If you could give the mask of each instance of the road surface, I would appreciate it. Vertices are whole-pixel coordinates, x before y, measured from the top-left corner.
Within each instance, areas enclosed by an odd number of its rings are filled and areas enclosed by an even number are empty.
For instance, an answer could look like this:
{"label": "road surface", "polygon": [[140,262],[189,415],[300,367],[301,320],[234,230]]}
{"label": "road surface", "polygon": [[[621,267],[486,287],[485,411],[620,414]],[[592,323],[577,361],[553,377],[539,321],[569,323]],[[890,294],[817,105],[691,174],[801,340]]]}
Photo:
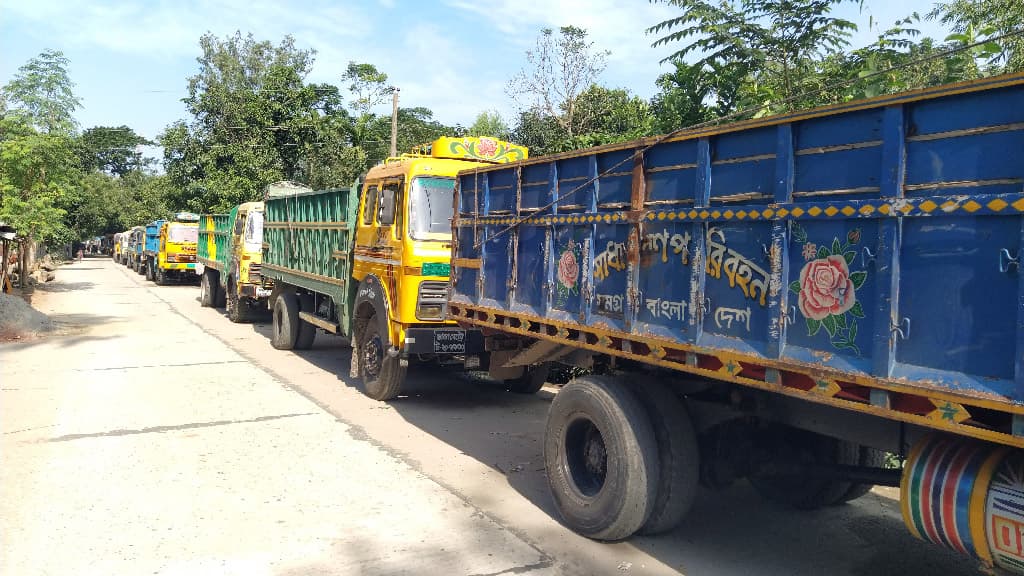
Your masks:
{"label": "road surface", "polygon": [[0,344],[0,574],[318,575],[435,574],[612,574],[906,576],[975,576],[981,573],[972,560],[911,538],[903,528],[893,490],[879,489],[852,504],[809,513],[788,510],[762,500],[744,483],[720,492],[703,491],[685,524],[669,534],[608,544],[583,539],[560,525],[545,485],[541,438],[547,407],[557,389],[552,386],[529,398],[509,393],[488,382],[437,369],[411,374],[404,396],[389,405],[365,398],[348,374],[350,353],[343,340],[321,334],[310,352],[282,352],[270,347],[268,323],[232,325],[220,310],[200,308],[196,286],[157,286],[107,259],[93,259],[60,268],[57,281],[38,290],[32,303],[62,324],[62,334],[28,342]]}

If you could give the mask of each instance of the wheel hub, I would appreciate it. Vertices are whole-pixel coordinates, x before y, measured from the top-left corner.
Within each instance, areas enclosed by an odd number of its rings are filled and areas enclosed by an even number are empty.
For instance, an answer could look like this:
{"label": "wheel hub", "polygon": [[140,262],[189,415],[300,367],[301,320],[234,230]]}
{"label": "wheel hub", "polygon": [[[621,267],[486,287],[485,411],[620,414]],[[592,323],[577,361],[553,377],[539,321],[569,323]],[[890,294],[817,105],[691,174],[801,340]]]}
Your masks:
{"label": "wheel hub", "polygon": [[379,375],[381,367],[381,362],[383,355],[383,349],[381,341],[379,337],[375,337],[370,339],[365,343],[363,352],[364,368],[367,376],[372,379]]}

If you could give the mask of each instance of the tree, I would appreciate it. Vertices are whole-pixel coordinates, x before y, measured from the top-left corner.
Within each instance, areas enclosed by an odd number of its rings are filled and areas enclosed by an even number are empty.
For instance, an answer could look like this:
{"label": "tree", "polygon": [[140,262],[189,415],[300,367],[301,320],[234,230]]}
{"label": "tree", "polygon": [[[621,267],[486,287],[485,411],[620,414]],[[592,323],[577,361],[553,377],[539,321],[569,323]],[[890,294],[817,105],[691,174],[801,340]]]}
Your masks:
{"label": "tree", "polygon": [[654,118],[654,131],[661,133],[667,133],[729,115],[737,109],[744,76],[740,74],[741,68],[734,66],[716,66],[701,64],[689,64],[681,59],[672,60],[673,71],[659,76],[656,83],[660,91],[651,99],[651,111]]}
{"label": "tree", "polygon": [[123,125],[118,127],[95,127],[85,130],[79,138],[79,153],[83,169],[88,170],[97,170],[121,177],[132,171],[141,170],[154,161],[143,157],[138,151],[138,146],[149,146],[155,144],[143,137],[127,126]]}
{"label": "tree", "polygon": [[831,9],[844,0],[663,0],[682,10],[682,15],[662,22],[646,30],[651,34],[664,34],[652,44],[658,46],[680,41],[687,43],[665,60],[683,59],[691,55],[700,55],[695,64],[730,76],[745,78],[745,100],[754,106],[774,103],[777,111],[815,105],[817,100],[800,97],[817,75],[817,63],[831,54],[839,53],[847,45],[850,33],[857,28],[852,22],[830,16]]}
{"label": "tree", "polygon": [[560,27],[557,37],[551,28],[543,28],[537,39],[535,48],[526,52],[527,67],[518,72],[508,84],[507,91],[514,100],[528,99],[526,107],[555,120],[570,140],[580,132],[580,127],[590,122],[589,111],[577,109],[577,99],[581,93],[594,84],[605,68],[609,51],[595,51],[593,43],[588,41],[586,30],[572,26]]}
{"label": "tree", "polygon": [[12,111],[26,116],[29,124],[44,132],[51,133],[72,133],[77,126],[72,114],[82,105],[73,92],[74,85],[71,81],[67,69],[70,61],[60,51],[46,50],[19,68],[18,73],[2,90],[5,107]]}
{"label": "tree", "polygon": [[189,96],[184,102],[193,119],[174,123],[161,134],[160,141],[165,150],[164,163],[167,174],[177,188],[176,201],[193,211],[227,210],[238,203],[258,199],[267,183],[285,179],[307,182],[331,174],[345,173],[347,168],[329,163],[353,161],[354,156],[329,150],[333,146],[343,146],[351,129],[351,122],[337,87],[324,84],[306,84],[304,79],[312,67],[315,52],[296,48],[293,38],[286,36],[278,45],[237,34],[222,40],[208,33],[199,40],[204,54],[198,59],[200,71],[189,79]]}
{"label": "tree", "polygon": [[473,124],[467,129],[467,136],[489,136],[507,140],[510,136],[510,129],[498,112],[494,110],[486,110],[481,112],[477,115]]}
{"label": "tree", "polygon": [[938,19],[941,23],[951,26],[956,35],[948,39],[966,42],[1010,34],[1007,38],[987,44],[979,54],[985,65],[991,68],[993,73],[1014,72],[1024,70],[1024,34],[1020,34],[1021,23],[1024,22],[1024,4],[1019,0],[953,0],[938,3],[928,15],[929,19]]}
{"label": "tree", "polygon": [[576,101],[576,107],[581,116],[589,119],[587,123],[581,126],[577,135],[562,142],[559,146],[562,150],[568,150],[634,139],[649,135],[653,132],[654,120],[647,102],[624,89],[609,89],[594,84],[579,95]]}
{"label": "tree", "polygon": [[354,96],[349,105],[361,116],[371,114],[373,109],[387,101],[394,88],[387,83],[388,77],[385,73],[378,71],[375,65],[364,63],[357,63],[351,60],[342,76],[342,80],[349,83],[348,90]]}

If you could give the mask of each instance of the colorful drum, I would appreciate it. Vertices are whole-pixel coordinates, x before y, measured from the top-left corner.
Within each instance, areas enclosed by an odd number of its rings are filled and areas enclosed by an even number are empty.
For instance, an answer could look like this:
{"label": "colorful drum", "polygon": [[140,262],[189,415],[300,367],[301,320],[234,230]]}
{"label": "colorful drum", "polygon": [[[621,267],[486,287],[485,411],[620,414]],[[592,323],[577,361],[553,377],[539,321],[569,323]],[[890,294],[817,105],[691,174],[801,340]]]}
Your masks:
{"label": "colorful drum", "polygon": [[904,521],[910,531],[917,537],[975,557],[1015,573],[1024,574],[1024,453],[1010,448],[943,436],[928,436],[914,447],[906,464],[901,484],[901,505]]}

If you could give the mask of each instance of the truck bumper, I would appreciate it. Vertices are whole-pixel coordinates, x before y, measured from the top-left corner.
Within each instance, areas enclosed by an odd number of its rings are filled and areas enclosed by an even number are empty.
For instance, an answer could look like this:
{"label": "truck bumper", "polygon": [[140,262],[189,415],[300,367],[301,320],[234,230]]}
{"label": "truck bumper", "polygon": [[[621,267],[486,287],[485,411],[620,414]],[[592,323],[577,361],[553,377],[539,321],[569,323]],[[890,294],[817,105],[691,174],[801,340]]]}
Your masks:
{"label": "truck bumper", "polygon": [[241,286],[241,295],[244,297],[256,299],[266,298],[270,296],[272,290],[263,288],[257,285],[251,284],[245,284]]}
{"label": "truck bumper", "polygon": [[407,328],[406,333],[403,352],[407,354],[481,354],[484,350],[484,339],[481,331],[476,329],[465,329],[454,327],[440,327],[436,328]]}

